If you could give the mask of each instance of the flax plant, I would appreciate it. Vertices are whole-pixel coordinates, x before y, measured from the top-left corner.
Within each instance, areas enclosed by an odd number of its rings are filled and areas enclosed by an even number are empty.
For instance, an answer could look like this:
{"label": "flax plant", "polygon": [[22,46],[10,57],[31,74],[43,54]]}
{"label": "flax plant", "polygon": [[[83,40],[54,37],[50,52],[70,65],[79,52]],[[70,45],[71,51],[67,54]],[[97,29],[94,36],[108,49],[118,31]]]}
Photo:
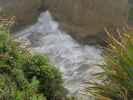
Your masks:
{"label": "flax plant", "polygon": [[87,82],[87,86],[86,90],[87,94],[92,95],[93,95],[96,100],[133,100],[133,32],[126,32],[122,34],[118,34],[119,40],[114,37],[105,29],[106,33],[107,33],[109,38],[108,42],[108,46],[105,48],[104,53],[104,64],[98,66],[103,70],[103,71],[97,74],[96,75],[96,79],[95,81]]}

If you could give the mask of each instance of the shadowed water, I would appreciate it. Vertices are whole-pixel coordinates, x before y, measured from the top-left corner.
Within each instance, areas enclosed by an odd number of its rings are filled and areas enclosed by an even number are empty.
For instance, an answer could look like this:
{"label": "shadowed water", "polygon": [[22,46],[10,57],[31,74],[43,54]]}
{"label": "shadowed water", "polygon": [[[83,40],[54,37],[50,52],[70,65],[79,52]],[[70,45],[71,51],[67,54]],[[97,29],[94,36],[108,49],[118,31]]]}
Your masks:
{"label": "shadowed water", "polygon": [[78,94],[82,90],[82,86],[83,82],[87,79],[88,80],[93,78],[92,74],[98,71],[99,70],[96,65],[96,64],[100,63],[102,59],[101,54],[101,50],[97,48],[94,46],[84,45],[84,46],[79,44],[75,41],[66,33],[58,29],[58,23],[54,21],[53,20],[49,12],[48,11],[43,13],[42,13],[39,18],[37,23],[20,32],[16,35],[17,38],[22,40],[26,39],[27,40],[31,43],[33,53],[34,52],[44,53],[48,55],[50,62],[60,69],[63,73],[65,82],[64,84],[70,93],[71,94],[79,95]]}

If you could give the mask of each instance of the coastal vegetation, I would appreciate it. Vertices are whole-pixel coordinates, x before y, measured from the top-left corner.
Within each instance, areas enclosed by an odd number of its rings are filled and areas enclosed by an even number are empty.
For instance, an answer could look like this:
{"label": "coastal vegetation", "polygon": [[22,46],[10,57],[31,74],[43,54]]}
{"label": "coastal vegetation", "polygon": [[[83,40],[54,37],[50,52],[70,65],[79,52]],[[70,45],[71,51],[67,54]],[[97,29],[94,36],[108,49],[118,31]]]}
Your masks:
{"label": "coastal vegetation", "polygon": [[[132,28],[133,14],[133,0],[63,0],[19,0],[21,1],[15,0],[10,1],[6,0],[0,0],[0,100],[76,100],[80,100],[80,87],[85,80],[89,80],[83,87],[88,97],[86,98],[94,98],[94,100],[133,100],[133,31],[131,31],[120,33],[119,30],[115,37],[113,35],[115,34],[110,33],[109,30],[114,31],[117,27],[121,31],[128,21]],[[31,43],[31,48],[28,44],[28,48],[24,46],[23,41],[21,41],[21,37],[25,39]],[[103,64],[96,65],[100,68],[95,70],[95,65],[100,62]],[[107,44],[103,42],[107,40],[107,38],[104,32],[105,30],[108,36]],[[31,26],[32,27],[26,27],[34,22],[38,23]],[[59,70],[58,66],[62,69],[63,73]],[[57,67],[56,67],[51,63],[52,61]],[[106,45],[100,45],[100,49],[99,46],[100,43]],[[100,71],[93,75],[96,71]],[[43,12],[42,11],[46,12],[46,16]],[[105,26],[109,29],[104,29]],[[40,53],[35,53],[34,50],[38,52]],[[48,55],[42,54],[42,52],[47,54]],[[91,80],[93,77],[96,79]],[[17,35],[21,35],[18,38]],[[95,44],[92,46],[89,44]],[[102,52],[101,48],[104,48]],[[22,31],[22,37],[21,34],[21,29]],[[15,38],[12,36],[16,36]]]}
{"label": "coastal vegetation", "polygon": [[0,100],[47,100],[62,100],[62,99],[64,96],[64,90],[63,84],[62,73],[55,67],[49,63],[47,56],[43,55],[35,54],[34,55],[32,54],[27,50],[19,46],[20,44],[16,42],[11,38],[10,33],[7,27],[4,26],[6,25],[1,24],[0,27]]}
{"label": "coastal vegetation", "polygon": [[104,64],[100,65],[99,65],[102,70],[103,71],[97,74],[96,75],[96,80],[94,80],[88,83],[87,82],[88,86],[86,90],[87,94],[92,95],[97,99],[95,100],[132,100],[133,98],[133,33],[131,32],[126,32],[120,35],[119,33],[119,37],[120,39],[119,41],[115,38],[108,32],[107,32],[109,37],[107,49],[106,47],[103,56],[104,54]]}

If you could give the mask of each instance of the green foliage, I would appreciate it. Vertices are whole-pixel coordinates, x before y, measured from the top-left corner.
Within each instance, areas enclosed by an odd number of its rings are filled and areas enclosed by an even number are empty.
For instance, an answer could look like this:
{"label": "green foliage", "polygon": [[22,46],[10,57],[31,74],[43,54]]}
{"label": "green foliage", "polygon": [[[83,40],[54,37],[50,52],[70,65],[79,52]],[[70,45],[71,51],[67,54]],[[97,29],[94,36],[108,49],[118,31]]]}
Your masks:
{"label": "green foliage", "polygon": [[64,92],[63,83],[62,79],[61,74],[58,70],[59,69],[57,69],[48,63],[48,58],[47,60],[46,56],[36,55],[34,56],[24,65],[24,69],[25,75],[29,80],[30,82],[32,78],[35,77],[39,80],[40,84],[39,85],[39,91],[43,93],[44,93],[44,94],[47,98],[49,100],[56,100],[58,97],[58,99],[63,97],[61,96],[64,96]]}
{"label": "green foliage", "polygon": [[39,83],[38,83],[39,81],[34,78],[33,77],[31,82],[30,82],[25,78],[23,69],[22,69],[25,62],[29,59],[31,55],[23,50],[24,49],[19,48],[15,42],[11,40],[9,36],[9,32],[5,30],[7,29],[6,28],[0,27],[0,91],[0,99],[3,100],[45,100],[45,99],[41,93],[38,93],[38,89],[35,87],[38,87]]}
{"label": "green foliage", "polygon": [[46,98],[49,100],[59,100],[58,98],[62,96],[64,96],[64,92],[63,83],[62,79],[61,74],[58,69],[51,65],[50,65],[48,60],[46,56],[40,55],[33,55],[31,54],[25,49],[20,48],[18,43],[14,41],[10,38],[9,33],[6,28],[4,28],[0,26],[0,100],[46,100]]}
{"label": "green foliage", "polygon": [[102,100],[132,100],[133,98],[133,34],[129,32],[130,33],[124,33],[120,36],[120,40],[119,41],[117,40],[109,34],[110,38],[109,43],[109,47],[105,49],[104,58],[105,64],[101,65],[100,66],[103,71],[95,76],[97,76],[98,83],[97,81],[89,82],[89,85],[87,89],[86,89],[89,94],[90,94],[97,98],[95,99]]}
{"label": "green foliage", "polygon": [[12,95],[13,99],[11,100],[46,100],[42,94],[37,93],[38,91],[38,84],[39,84],[38,80],[37,80],[34,78],[33,78],[31,83],[26,85],[26,87],[23,87],[23,91],[17,90],[11,92],[13,92],[12,94],[13,96]]}

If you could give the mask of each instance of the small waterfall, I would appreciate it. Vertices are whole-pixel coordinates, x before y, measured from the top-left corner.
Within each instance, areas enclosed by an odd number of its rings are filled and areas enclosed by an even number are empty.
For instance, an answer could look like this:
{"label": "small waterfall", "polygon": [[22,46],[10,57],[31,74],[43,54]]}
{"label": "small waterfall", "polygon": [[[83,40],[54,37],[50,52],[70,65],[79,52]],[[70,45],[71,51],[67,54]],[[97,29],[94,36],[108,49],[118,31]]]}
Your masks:
{"label": "small waterfall", "polygon": [[98,71],[100,71],[99,70],[96,65],[102,61],[101,52],[102,51],[94,46],[84,45],[79,44],[74,40],[66,33],[60,30],[59,30],[57,22],[53,20],[49,12],[48,11],[43,13],[42,13],[39,18],[37,23],[18,33],[16,36],[19,39],[25,39],[31,42],[33,52],[37,52],[47,54],[49,58],[50,62],[60,69],[63,73],[65,82],[64,84],[70,93],[71,94],[76,94],[81,92],[79,91],[83,89],[82,88],[83,83],[86,79],[88,80],[93,78],[93,76],[92,74]]}

